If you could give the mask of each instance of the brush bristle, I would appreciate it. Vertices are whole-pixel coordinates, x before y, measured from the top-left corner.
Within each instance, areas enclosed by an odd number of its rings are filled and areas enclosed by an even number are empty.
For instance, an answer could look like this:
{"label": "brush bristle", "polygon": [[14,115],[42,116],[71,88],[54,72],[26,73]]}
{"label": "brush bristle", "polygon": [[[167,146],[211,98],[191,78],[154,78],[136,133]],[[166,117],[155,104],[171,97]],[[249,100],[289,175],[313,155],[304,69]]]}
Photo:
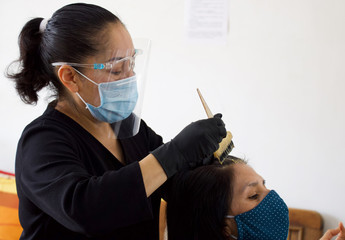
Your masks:
{"label": "brush bristle", "polygon": [[218,150],[214,153],[214,157],[217,158],[221,165],[223,162],[225,157],[231,152],[234,147],[234,145],[232,141],[232,134],[228,131],[226,136],[221,142],[219,145],[219,146]]}

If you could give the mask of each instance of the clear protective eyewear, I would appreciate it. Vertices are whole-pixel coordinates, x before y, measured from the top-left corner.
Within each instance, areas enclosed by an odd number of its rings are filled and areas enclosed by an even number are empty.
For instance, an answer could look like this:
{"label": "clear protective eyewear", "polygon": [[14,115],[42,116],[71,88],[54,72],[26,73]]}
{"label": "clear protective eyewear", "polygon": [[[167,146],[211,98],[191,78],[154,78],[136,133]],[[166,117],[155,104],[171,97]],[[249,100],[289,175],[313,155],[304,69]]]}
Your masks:
{"label": "clear protective eyewear", "polygon": [[121,57],[115,57],[109,60],[108,62],[104,63],[83,64],[79,63],[61,62],[56,62],[52,63],[52,66],[58,66],[67,65],[71,66],[88,68],[98,70],[107,70],[113,74],[118,75],[129,72],[134,70],[135,64],[135,58],[144,52],[140,49],[135,49],[134,52],[133,56]]}

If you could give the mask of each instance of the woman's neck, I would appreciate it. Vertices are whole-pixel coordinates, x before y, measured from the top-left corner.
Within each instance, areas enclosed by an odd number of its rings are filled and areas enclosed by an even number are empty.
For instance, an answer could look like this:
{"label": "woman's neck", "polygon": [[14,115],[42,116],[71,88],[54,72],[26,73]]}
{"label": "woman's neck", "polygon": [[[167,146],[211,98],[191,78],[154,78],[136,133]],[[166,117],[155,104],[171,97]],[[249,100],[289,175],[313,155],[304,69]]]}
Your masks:
{"label": "woman's neck", "polygon": [[124,159],[122,149],[119,142],[116,139],[114,132],[109,123],[96,120],[91,114],[84,106],[80,106],[78,103],[65,100],[61,100],[56,103],[55,109],[61,112],[71,118],[81,126],[92,135],[112,153],[120,162],[124,164]]}
{"label": "woman's neck", "polygon": [[74,101],[66,100],[58,100],[55,109],[61,112],[66,115],[72,119],[84,128],[93,135],[108,132],[105,130],[109,130],[110,127],[108,123],[99,121],[93,117],[82,102],[80,103]]}

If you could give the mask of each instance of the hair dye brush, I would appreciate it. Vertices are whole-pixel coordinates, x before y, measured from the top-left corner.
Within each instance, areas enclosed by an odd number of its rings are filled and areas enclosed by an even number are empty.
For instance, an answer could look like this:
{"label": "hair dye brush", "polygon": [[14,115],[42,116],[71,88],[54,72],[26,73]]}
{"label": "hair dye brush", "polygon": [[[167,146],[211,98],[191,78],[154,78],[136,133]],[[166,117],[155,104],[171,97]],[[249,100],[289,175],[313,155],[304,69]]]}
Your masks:
{"label": "hair dye brush", "polygon": [[[214,153],[214,157],[218,160],[220,164],[222,164],[225,157],[231,152],[234,147],[234,145],[232,141],[232,135],[230,131],[227,131],[227,135],[226,136],[221,142],[217,151],[215,152]],[[213,115],[210,110],[201,94],[201,93],[198,88],[197,91],[202,103],[205,110],[208,118],[212,118],[213,116]]]}

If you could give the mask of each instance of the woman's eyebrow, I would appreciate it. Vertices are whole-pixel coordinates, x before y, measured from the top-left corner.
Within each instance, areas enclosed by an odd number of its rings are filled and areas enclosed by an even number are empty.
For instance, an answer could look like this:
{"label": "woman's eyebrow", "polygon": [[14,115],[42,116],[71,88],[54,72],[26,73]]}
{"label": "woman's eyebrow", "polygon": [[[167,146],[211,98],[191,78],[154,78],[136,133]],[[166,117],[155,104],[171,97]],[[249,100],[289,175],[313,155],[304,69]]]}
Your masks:
{"label": "woman's eyebrow", "polygon": [[244,192],[247,187],[254,187],[258,185],[260,183],[257,181],[253,182],[251,182],[247,184],[245,184],[241,190],[241,192]]}
{"label": "woman's eyebrow", "polygon": [[[241,192],[245,192],[243,191],[248,187],[254,187],[258,185],[259,183],[259,181],[253,181],[255,182],[251,182],[245,185],[243,186],[245,187],[243,187]],[[265,184],[265,180],[263,178],[262,182],[264,186]]]}
{"label": "woman's eyebrow", "polygon": [[[123,59],[127,57],[128,57],[130,56],[126,56],[124,57],[113,57],[106,62],[116,61],[115,60],[117,61]],[[130,57],[134,57],[135,53],[134,54]]]}
{"label": "woman's eyebrow", "polygon": [[254,181],[256,182],[252,182],[246,185],[246,187],[254,187],[258,185],[259,183],[259,181]]}
{"label": "woman's eyebrow", "polygon": [[117,61],[122,59],[125,57],[114,57],[110,59],[106,62],[116,61],[115,60]]}
{"label": "woman's eyebrow", "polygon": [[250,183],[246,186],[252,187],[258,185],[259,182],[257,181]]}

